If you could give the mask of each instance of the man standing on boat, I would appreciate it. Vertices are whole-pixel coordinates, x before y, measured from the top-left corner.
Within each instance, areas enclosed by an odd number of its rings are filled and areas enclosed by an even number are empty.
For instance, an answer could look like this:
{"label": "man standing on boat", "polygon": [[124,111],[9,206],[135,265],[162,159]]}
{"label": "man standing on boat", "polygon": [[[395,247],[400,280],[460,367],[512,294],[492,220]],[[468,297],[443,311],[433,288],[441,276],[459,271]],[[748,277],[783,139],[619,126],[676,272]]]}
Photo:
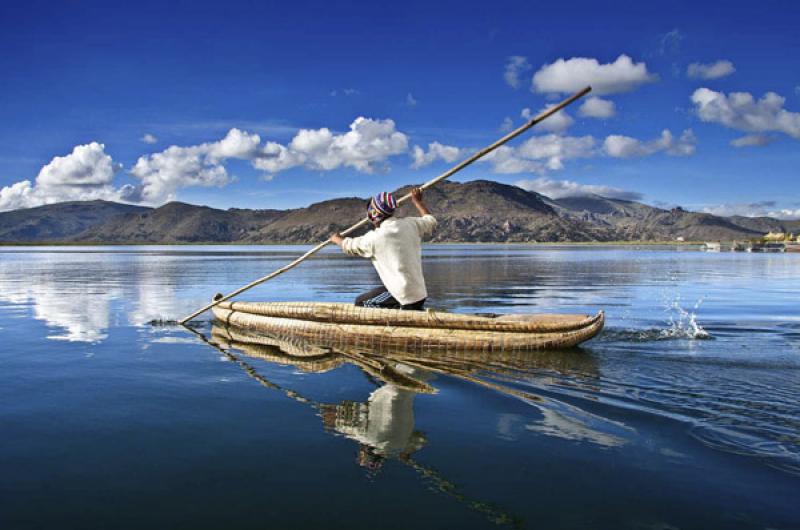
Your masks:
{"label": "man standing on boat", "polygon": [[428,296],[422,271],[421,254],[421,244],[423,239],[431,234],[436,226],[437,222],[422,201],[422,188],[414,188],[411,193],[412,201],[421,217],[394,218],[393,215],[397,206],[395,199],[391,193],[382,192],[374,196],[370,201],[367,208],[367,217],[375,228],[363,236],[357,237],[343,237],[338,233],[331,235],[331,241],[341,247],[346,255],[370,258],[384,285],[359,296],[354,303],[358,306],[389,308],[411,310],[421,310]]}

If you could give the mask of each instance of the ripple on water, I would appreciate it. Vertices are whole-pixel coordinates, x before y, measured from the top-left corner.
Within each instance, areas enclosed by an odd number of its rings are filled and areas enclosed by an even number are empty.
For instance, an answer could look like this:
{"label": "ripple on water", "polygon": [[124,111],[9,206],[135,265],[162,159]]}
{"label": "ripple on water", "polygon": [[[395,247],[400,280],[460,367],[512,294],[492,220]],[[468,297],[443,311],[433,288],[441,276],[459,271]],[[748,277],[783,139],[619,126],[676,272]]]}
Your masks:
{"label": "ripple on water", "polygon": [[[487,374],[514,386],[534,391],[544,399],[535,405],[543,411],[544,419],[540,427],[529,429],[551,435],[572,436],[603,445],[616,445],[630,438],[620,423],[611,419],[626,416],[626,411],[635,411],[685,424],[691,438],[714,450],[757,459],[769,466],[794,475],[800,475],[800,405],[796,397],[800,394],[800,370],[796,364],[779,367],[769,363],[754,370],[753,362],[738,363],[729,359],[723,372],[717,359],[694,358],[690,363],[680,358],[641,356],[616,356],[600,353],[602,369],[594,371],[553,370],[503,375]],[[781,377],[781,385],[775,385],[775,377]]]}

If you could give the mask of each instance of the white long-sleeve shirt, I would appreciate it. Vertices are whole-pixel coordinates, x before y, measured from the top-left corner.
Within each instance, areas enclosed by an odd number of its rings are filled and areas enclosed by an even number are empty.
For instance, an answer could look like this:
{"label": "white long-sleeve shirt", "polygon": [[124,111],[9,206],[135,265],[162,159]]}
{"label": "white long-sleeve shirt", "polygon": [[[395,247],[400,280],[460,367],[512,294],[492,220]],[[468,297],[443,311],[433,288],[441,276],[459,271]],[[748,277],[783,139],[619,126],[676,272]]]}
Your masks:
{"label": "white long-sleeve shirt", "polygon": [[389,218],[383,221],[378,228],[360,237],[342,239],[342,248],[347,255],[369,258],[389,293],[402,305],[414,303],[428,297],[422,270],[421,255],[421,240],[430,235],[438,223],[430,213],[421,217]]}

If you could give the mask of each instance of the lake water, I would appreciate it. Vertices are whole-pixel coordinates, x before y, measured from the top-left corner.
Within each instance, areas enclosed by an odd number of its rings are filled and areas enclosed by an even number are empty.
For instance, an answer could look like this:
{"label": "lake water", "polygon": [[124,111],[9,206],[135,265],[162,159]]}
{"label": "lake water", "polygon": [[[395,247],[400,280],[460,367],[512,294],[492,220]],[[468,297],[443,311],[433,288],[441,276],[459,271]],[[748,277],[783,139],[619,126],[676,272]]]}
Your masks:
{"label": "lake water", "polygon": [[[339,357],[316,363],[239,349],[216,349],[183,328],[148,325],[152,319],[177,319],[206,303],[216,291],[227,292],[284,264],[305,250],[301,247],[168,247],[2,248],[0,258],[0,528],[348,528],[596,528],[621,529],[800,528],[800,254],[716,254],[670,248],[491,246],[426,246],[424,263],[432,307],[468,312],[607,312],[607,330],[579,350],[477,360],[447,359],[394,367],[429,389],[422,393],[382,381],[358,362]],[[368,262],[327,252],[242,296],[242,300],[348,301],[378,281]],[[197,330],[208,338],[213,330],[206,314]]]}

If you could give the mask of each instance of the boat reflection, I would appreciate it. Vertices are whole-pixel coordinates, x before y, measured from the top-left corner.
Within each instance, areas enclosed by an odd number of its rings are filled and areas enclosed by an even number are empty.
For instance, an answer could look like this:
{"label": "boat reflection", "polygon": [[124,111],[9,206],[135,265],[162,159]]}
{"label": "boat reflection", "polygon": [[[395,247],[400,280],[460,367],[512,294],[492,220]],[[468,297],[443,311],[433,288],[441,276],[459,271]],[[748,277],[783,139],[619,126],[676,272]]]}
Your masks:
{"label": "boat reflection", "polygon": [[[425,354],[421,352],[378,355],[257,334],[217,322],[212,326],[210,339],[195,331],[201,338],[238,364],[252,377],[268,388],[281,391],[289,397],[316,409],[326,431],[352,440],[358,444],[356,462],[371,474],[378,474],[387,460],[394,459],[412,468],[438,491],[458,499],[497,522],[511,523],[514,517],[486,503],[467,499],[458,492],[458,488],[435,470],[415,460],[414,455],[426,446],[429,438],[415,427],[414,401],[417,395],[439,392],[434,385],[438,377],[454,378],[484,387],[522,401],[539,413],[522,417],[521,431],[608,447],[622,445],[634,432],[627,426],[598,416],[574,404],[577,399],[562,399],[554,396],[585,393],[600,376],[594,357],[581,351],[495,353],[469,352]],[[322,373],[350,364],[357,366],[375,382],[377,388],[363,401],[343,401],[336,403],[320,403],[269,381],[247,362],[244,357],[292,367],[307,373]],[[560,385],[564,387],[558,395],[551,391]],[[532,392],[530,388],[548,390],[541,393]]]}
{"label": "boat reflection", "polygon": [[[249,334],[241,330],[214,324],[210,338],[190,328],[199,337],[245,370],[247,374],[266,387],[284,393],[287,397],[316,409],[326,432],[344,436],[358,443],[356,462],[372,476],[379,473],[387,459],[395,459],[415,471],[429,487],[464,504],[470,509],[482,514],[492,523],[520,528],[522,522],[520,518],[488,502],[472,499],[461,493],[458,485],[447,479],[434,468],[417,461],[411,456],[427,444],[425,433],[415,429],[414,412],[414,400],[417,394],[436,392],[428,382],[435,377],[433,373],[386,357],[381,359],[354,352],[335,351],[322,347]],[[366,402],[344,401],[337,403],[323,403],[312,400],[295,391],[281,386],[269,380],[238,355],[240,353],[250,358],[293,367],[308,373],[323,373],[337,368],[346,363],[355,364],[371,377],[378,386],[369,396]]]}
{"label": "boat reflection", "polygon": [[[416,434],[414,430],[413,402],[415,394],[438,392],[431,382],[438,376],[456,378],[520,400],[534,408],[539,414],[523,426],[524,430],[567,440],[587,442],[606,447],[623,445],[632,432],[628,426],[593,414],[568,400],[556,396],[571,394],[584,395],[592,390],[592,382],[600,376],[593,357],[580,351],[555,351],[491,353],[474,351],[424,353],[420,352],[402,352],[380,355],[316,344],[306,341],[272,337],[217,323],[212,326],[211,343],[227,352],[234,349],[250,357],[285,365],[290,365],[307,372],[325,372],[347,363],[357,366],[382,386],[375,390],[365,403],[344,403],[320,406],[325,427],[367,446],[371,455],[387,457],[413,453],[424,445],[424,434]],[[547,396],[532,392],[531,388],[547,390]]]}

